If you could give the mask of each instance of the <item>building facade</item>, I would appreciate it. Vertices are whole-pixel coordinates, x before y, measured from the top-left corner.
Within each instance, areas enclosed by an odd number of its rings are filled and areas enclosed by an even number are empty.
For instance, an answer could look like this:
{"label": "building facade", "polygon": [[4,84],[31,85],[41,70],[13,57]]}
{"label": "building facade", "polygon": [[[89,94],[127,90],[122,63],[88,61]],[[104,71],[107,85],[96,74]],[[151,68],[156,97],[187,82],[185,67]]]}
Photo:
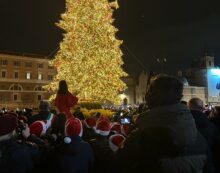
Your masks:
{"label": "building facade", "polygon": [[19,107],[38,107],[40,101],[44,99],[48,99],[51,94],[47,92],[41,87],[52,81],[53,77],[56,73],[56,71],[53,67],[49,65],[49,61],[48,58],[25,55],[20,55],[8,54],[0,53],[0,107],[8,107],[12,108]]}
{"label": "building facade", "polygon": [[136,104],[139,104],[145,102],[145,97],[147,85],[147,81],[148,77],[147,73],[143,71],[139,76],[137,85],[136,86],[136,91],[135,89],[136,93]]}
{"label": "building facade", "polygon": [[136,99],[135,94],[136,96],[135,89],[135,79],[131,76],[126,76],[128,77],[123,77],[122,80],[126,83],[127,87],[124,92],[120,95],[122,100],[123,100],[123,101],[122,105],[126,106],[130,105],[134,105],[136,103]]}

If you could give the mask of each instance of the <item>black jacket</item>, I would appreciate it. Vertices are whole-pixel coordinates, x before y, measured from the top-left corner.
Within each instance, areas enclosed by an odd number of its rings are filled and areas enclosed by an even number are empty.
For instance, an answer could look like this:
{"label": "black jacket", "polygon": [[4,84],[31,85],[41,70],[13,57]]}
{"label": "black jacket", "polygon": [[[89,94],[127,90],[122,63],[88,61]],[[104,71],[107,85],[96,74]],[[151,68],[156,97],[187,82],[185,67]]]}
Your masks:
{"label": "black jacket", "polygon": [[196,126],[199,131],[206,139],[211,149],[214,145],[219,144],[219,134],[218,130],[214,124],[208,119],[207,115],[201,112],[202,111],[191,110],[192,115],[195,120]]}
{"label": "black jacket", "polygon": [[[183,172],[188,173],[202,171],[207,163],[207,159],[209,150],[206,141],[197,130],[194,120],[189,110],[185,105],[179,104],[173,104],[175,105],[162,106],[150,110],[141,115],[137,122],[137,129],[130,134],[126,140],[123,148],[118,151],[115,163],[119,168],[119,172],[152,172],[156,173],[165,172],[174,173]],[[213,167],[208,164],[207,169],[210,173],[213,172]]]}
{"label": "black jacket", "polygon": [[93,168],[94,156],[91,146],[86,142],[85,142],[78,136],[72,136],[71,139],[72,142],[69,144],[64,143],[53,150],[51,152],[48,157],[48,171],[55,173],[87,173],[92,172]]}
{"label": "black jacket", "polygon": [[111,168],[113,168],[112,163],[113,152],[110,148],[109,145],[109,141],[107,136],[97,135],[95,139],[90,140],[90,143],[94,152],[95,157],[94,168],[94,173],[101,173],[106,172],[104,173],[111,172]]}
{"label": "black jacket", "polygon": [[34,167],[34,163],[36,163],[40,157],[40,153],[38,149],[27,145],[22,143],[22,144],[16,143],[18,142],[14,139],[8,139],[10,140],[0,142],[0,172],[3,173],[25,173],[29,171]]}

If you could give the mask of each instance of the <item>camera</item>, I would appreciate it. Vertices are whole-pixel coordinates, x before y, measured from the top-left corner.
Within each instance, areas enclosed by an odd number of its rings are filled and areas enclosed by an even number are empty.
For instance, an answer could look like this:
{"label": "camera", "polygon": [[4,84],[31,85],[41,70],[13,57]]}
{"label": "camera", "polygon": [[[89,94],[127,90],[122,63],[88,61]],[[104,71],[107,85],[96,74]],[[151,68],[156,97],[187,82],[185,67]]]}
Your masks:
{"label": "camera", "polygon": [[128,118],[122,118],[121,120],[121,124],[130,124],[131,120]]}
{"label": "camera", "polygon": [[17,135],[20,137],[22,135],[22,131],[26,129],[26,125],[22,122],[18,121],[18,125],[16,129]]}

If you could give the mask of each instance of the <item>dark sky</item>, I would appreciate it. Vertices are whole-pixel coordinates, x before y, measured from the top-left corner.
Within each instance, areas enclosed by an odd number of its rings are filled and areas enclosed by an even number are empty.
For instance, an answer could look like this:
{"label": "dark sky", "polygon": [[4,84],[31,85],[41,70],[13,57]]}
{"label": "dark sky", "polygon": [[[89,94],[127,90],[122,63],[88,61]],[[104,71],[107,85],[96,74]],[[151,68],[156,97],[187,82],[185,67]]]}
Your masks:
{"label": "dark sky", "polygon": [[[124,53],[125,70],[132,74],[136,74],[144,69],[148,71],[151,70],[159,71],[160,67],[156,60],[158,58],[166,58],[167,62],[163,64],[165,72],[173,73],[178,69],[189,67],[193,59],[198,59],[203,53],[206,48],[215,56],[216,65],[220,65],[220,15],[219,5],[216,0],[119,0],[120,9],[115,12],[115,24],[120,31],[116,34],[120,39],[124,40],[124,44],[122,48]],[[53,24],[59,20],[60,13],[64,12],[65,6],[65,0],[0,0],[0,15],[1,19],[0,32],[0,50],[8,51],[34,53],[48,56],[58,47],[59,43],[62,39],[62,31]]]}

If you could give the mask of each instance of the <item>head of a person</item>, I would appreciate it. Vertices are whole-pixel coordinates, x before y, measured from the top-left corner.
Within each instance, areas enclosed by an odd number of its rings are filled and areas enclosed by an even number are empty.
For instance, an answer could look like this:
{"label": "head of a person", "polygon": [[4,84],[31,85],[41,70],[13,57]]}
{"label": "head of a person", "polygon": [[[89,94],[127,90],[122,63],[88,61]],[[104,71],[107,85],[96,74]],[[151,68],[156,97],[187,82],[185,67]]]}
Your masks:
{"label": "head of a person", "polygon": [[42,111],[49,111],[50,109],[50,103],[49,102],[45,100],[41,100],[39,106],[39,110]]}
{"label": "head of a person", "polygon": [[220,106],[215,106],[214,109],[214,115],[218,117],[220,117]]}
{"label": "head of a person", "polygon": [[5,114],[1,116],[0,117],[0,142],[6,140],[7,140],[13,137],[15,133],[16,128],[18,124],[18,119],[14,116],[10,114]]}
{"label": "head of a person", "polygon": [[68,86],[65,80],[61,80],[59,83],[58,94],[66,94],[68,91]]}
{"label": "head of a person", "polygon": [[162,106],[179,103],[182,97],[183,93],[183,83],[177,78],[172,76],[166,75],[158,75],[151,79],[151,81],[149,87],[147,88],[146,95],[145,97],[148,108],[150,108],[150,109],[155,107]]}
{"label": "head of a person", "polygon": [[195,98],[190,99],[188,103],[188,106],[190,110],[203,111],[204,109],[203,101],[199,98],[195,97]]}

